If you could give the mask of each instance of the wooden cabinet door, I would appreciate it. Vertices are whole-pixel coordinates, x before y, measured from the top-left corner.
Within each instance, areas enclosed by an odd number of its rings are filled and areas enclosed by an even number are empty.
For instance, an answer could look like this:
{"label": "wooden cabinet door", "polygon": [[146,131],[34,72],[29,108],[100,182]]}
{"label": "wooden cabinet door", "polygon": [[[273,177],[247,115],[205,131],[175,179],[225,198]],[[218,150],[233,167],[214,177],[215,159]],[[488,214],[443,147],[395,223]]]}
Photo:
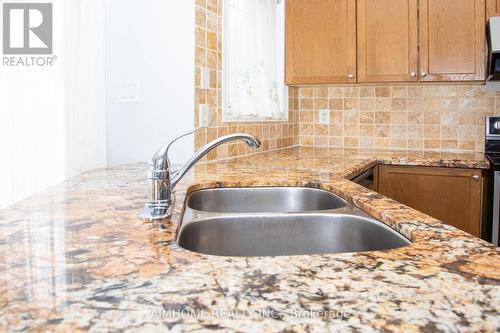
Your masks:
{"label": "wooden cabinet door", "polygon": [[486,69],[485,34],[485,0],[420,0],[420,20],[419,24],[420,40],[420,81],[459,81],[484,80]]}
{"label": "wooden cabinet door", "polygon": [[478,237],[481,237],[482,203],[483,180],[480,170],[425,167],[412,167],[379,165],[378,178],[378,191],[386,196],[429,215]]}
{"label": "wooden cabinet door", "polygon": [[417,0],[358,0],[357,4],[358,70],[358,82],[393,82],[404,81],[409,82],[418,80],[417,74],[418,68],[418,22],[418,11]]}
{"label": "wooden cabinet door", "polygon": [[491,17],[492,16],[500,16],[500,0],[487,0],[486,4],[487,8],[487,18]]}
{"label": "wooden cabinet door", "polygon": [[286,84],[294,84],[348,83],[356,81],[356,0],[286,0]]}

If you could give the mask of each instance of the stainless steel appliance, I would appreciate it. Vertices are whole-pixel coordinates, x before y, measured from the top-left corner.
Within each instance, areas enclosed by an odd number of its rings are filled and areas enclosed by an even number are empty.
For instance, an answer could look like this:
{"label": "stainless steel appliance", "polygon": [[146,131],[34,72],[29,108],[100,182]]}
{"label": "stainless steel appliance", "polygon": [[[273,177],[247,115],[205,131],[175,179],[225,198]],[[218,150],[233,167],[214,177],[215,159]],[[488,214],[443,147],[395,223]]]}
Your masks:
{"label": "stainless steel appliance", "polygon": [[488,46],[489,50],[488,59],[488,81],[496,81],[500,80],[500,16],[496,16],[494,17],[490,17],[489,21],[488,38]]}
{"label": "stainless steel appliance", "polygon": [[352,179],[350,180],[365,187],[369,189],[374,189],[374,168],[372,168],[368,170],[359,175]]}
{"label": "stainless steel appliance", "polygon": [[486,139],[485,154],[491,163],[493,175],[493,192],[492,233],[492,243],[497,246],[499,246],[499,235],[500,213],[500,116],[491,116],[486,118]]}

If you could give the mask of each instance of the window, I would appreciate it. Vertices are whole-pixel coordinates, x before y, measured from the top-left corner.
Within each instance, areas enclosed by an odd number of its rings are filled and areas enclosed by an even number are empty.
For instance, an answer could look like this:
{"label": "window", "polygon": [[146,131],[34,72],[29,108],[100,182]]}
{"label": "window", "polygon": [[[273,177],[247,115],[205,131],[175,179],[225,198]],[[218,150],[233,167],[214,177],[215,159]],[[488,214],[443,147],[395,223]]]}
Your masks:
{"label": "window", "polygon": [[283,0],[224,0],[224,17],[223,71],[223,120],[227,122],[242,121],[287,120],[288,92],[284,82],[285,55],[284,26],[285,5]]}

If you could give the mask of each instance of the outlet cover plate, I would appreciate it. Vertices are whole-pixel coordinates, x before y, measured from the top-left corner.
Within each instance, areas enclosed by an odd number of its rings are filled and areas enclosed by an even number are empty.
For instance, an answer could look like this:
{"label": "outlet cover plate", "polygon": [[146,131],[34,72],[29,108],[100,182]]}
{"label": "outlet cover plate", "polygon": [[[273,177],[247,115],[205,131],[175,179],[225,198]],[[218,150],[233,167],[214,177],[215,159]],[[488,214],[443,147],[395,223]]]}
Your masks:
{"label": "outlet cover plate", "polygon": [[206,67],[201,67],[200,72],[200,88],[204,90],[209,89],[210,87],[210,78],[209,69]]}
{"label": "outlet cover plate", "polygon": [[207,104],[200,104],[199,107],[199,126],[200,128],[204,128],[208,127],[209,121],[209,105]]}
{"label": "outlet cover plate", "polygon": [[319,112],[319,124],[325,125],[329,125],[330,123],[330,113],[329,109],[321,109]]}

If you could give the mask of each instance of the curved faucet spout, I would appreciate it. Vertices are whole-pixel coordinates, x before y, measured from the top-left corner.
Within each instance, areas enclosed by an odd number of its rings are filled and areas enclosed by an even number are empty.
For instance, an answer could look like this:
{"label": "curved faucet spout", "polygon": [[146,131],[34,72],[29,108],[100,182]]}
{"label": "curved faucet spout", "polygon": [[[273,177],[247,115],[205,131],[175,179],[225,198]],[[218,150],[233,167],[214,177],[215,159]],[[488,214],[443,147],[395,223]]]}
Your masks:
{"label": "curved faucet spout", "polygon": [[235,133],[237,134],[232,134],[221,137],[212,141],[203,147],[182,167],[174,174],[171,182],[173,190],[178,183],[185,175],[197,162],[211,151],[217,147],[225,143],[236,140],[241,140],[245,142],[249,147],[254,148],[259,148],[261,144],[259,140],[254,136],[247,134],[239,133]]}
{"label": "curved faucet spout", "polygon": [[238,133],[227,135],[219,138],[209,143],[200,149],[185,165],[175,172],[171,171],[168,153],[171,144],[181,137],[193,133],[193,130],[178,137],[157,151],[151,164],[151,169],[149,179],[148,199],[141,215],[144,219],[151,220],[166,218],[170,217],[172,205],[172,191],[189,170],[203,157],[218,146],[227,142],[237,140],[241,140],[251,147],[256,148],[260,147],[260,141],[254,136],[248,134]]}

